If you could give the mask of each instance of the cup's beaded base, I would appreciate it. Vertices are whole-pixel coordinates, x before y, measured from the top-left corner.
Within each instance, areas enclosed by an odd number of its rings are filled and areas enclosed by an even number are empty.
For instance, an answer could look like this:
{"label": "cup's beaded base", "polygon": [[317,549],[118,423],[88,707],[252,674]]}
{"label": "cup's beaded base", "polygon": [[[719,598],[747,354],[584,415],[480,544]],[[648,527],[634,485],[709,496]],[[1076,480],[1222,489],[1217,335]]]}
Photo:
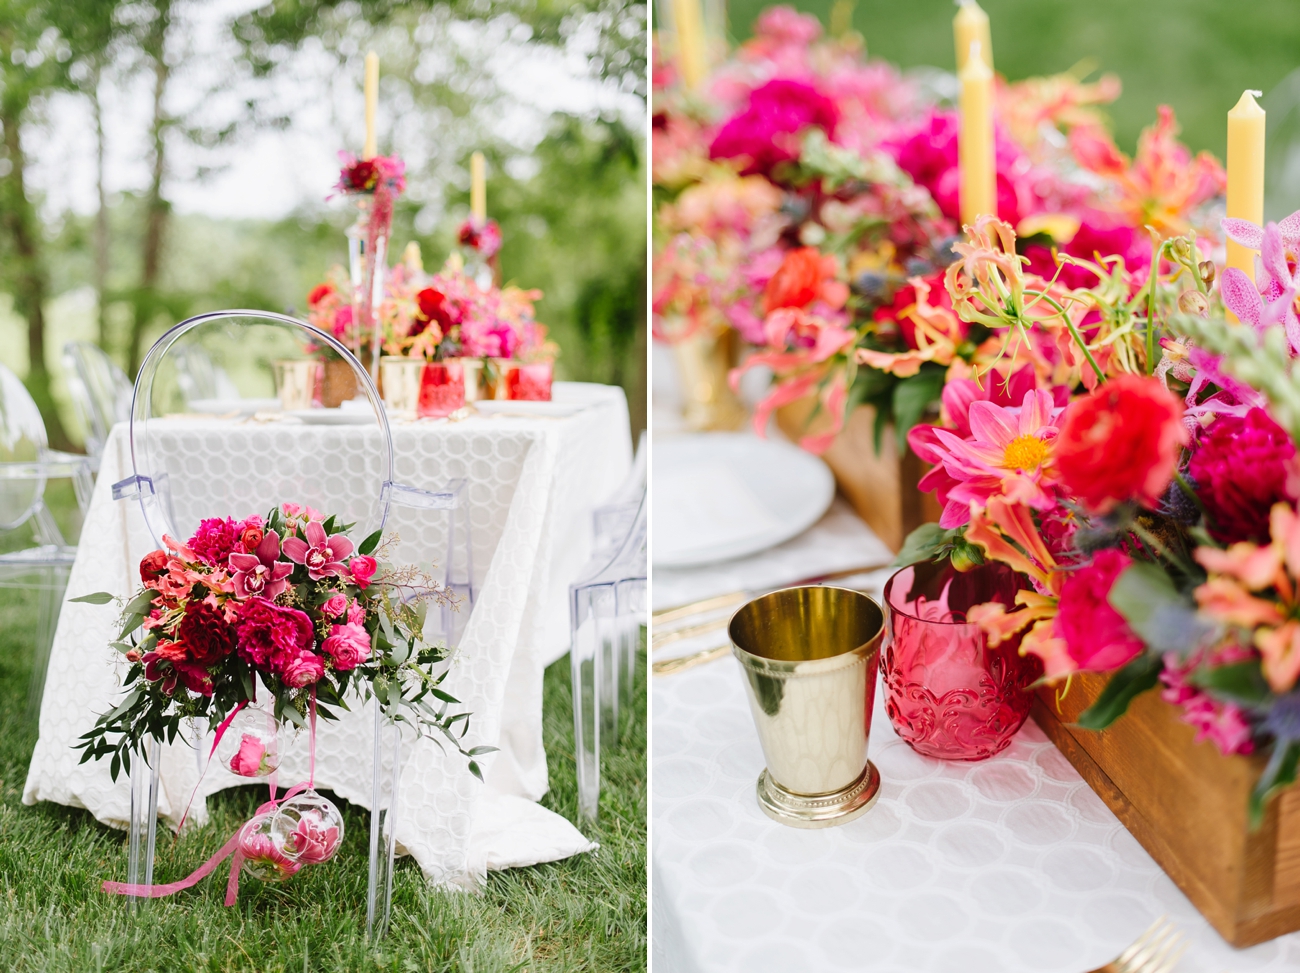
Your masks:
{"label": "cup's beaded base", "polygon": [[806,796],[789,791],[774,781],[765,768],[759,776],[756,787],[759,806],[772,819],[787,826],[809,829],[825,828],[848,823],[865,813],[876,801],[880,787],[880,775],[874,764],[868,761],[860,777],[842,790],[829,794]]}

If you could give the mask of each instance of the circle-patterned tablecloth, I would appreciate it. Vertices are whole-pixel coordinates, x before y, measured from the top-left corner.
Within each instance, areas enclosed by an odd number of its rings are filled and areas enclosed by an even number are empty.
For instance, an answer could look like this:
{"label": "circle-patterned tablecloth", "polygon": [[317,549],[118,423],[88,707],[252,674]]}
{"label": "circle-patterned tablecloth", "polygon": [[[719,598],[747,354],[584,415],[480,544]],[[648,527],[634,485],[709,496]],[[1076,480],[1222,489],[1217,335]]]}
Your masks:
{"label": "circle-patterned tablecloth", "polygon": [[[408,485],[437,490],[458,477],[467,479],[477,597],[445,687],[473,713],[470,745],[495,745],[501,750],[480,760],[488,783],[475,781],[457,753],[447,754],[429,739],[404,745],[397,840],[435,883],[470,886],[489,869],[557,859],[592,847],[571,824],[535,803],[549,786],[540,726],[543,666],[568,650],[567,590],[591,549],[591,510],[615,490],[629,470],[631,455],[626,403],[621,389],[557,382],[556,395],[587,406],[569,417],[498,417],[394,425],[395,479]],[[263,493],[278,483],[302,483],[294,471],[311,462],[312,505],[326,511],[358,505],[356,493],[374,490],[363,465],[338,461],[339,456],[354,459],[378,429],[180,418],[163,423],[162,448],[179,450],[189,471],[177,503],[179,515],[242,516],[264,509]],[[108,762],[81,764],[72,744],[111,706],[120,686],[120,657],[108,645],[116,615],[114,607],[64,603],[51,653],[37,741],[24,792],[25,804],[45,800],[87,808],[102,822],[123,827],[129,815],[128,780],[111,781]],[[136,564],[153,545],[136,504],[113,502],[110,485],[132,472],[127,427],[119,424],[109,438],[67,590],[69,599],[100,589],[125,596],[138,581]],[[368,808],[371,794],[372,713],[358,708],[337,722],[321,721],[316,783]],[[402,539],[393,560],[426,563],[445,557],[447,515],[395,507],[389,524]],[[179,742],[162,753],[160,813],[176,825],[200,776],[193,748]],[[307,747],[295,745],[285,757],[279,780],[291,783],[307,777]],[[246,782],[213,763],[203,780],[203,794]],[[241,463],[248,466],[250,495],[231,493],[231,480]],[[263,441],[282,447],[249,463],[246,454]],[[207,820],[201,796],[189,813],[197,825]]]}
{"label": "circle-patterned tablecloth", "polygon": [[[655,973],[789,973],[851,971],[883,973],[1081,973],[1111,960],[1158,917],[1167,914],[1192,941],[1177,973],[1241,973],[1300,969],[1300,932],[1240,952],[1227,945],[1033,723],[1027,723],[1006,752],[981,763],[948,762],[919,756],[894,734],[878,694],[868,749],[883,778],[880,799],[861,819],[837,828],[802,832],[764,817],[755,800],[755,781],[764,764],[736,661],[730,658],[652,681],[652,913]],[[718,633],[673,645],[673,655],[716,644],[726,636]],[[888,571],[845,583],[879,595]]]}

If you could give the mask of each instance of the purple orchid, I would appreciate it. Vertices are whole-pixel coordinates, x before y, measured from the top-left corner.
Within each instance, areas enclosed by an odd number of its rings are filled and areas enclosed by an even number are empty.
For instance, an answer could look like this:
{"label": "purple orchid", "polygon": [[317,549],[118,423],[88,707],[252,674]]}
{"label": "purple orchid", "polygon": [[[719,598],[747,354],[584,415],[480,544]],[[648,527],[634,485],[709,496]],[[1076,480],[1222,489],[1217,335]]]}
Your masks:
{"label": "purple orchid", "polygon": [[281,548],[278,532],[268,531],[253,553],[230,553],[229,563],[234,572],[232,579],[236,596],[241,599],[257,596],[273,601],[288,585],[287,577],[293,570],[292,564],[278,560]]}
{"label": "purple orchid", "polygon": [[343,560],[353,552],[353,543],[342,534],[327,536],[323,526],[318,521],[311,521],[305,527],[306,541],[296,536],[287,537],[282,544],[283,551],[292,561],[306,566],[310,579],[319,580],[328,577],[342,575],[346,568]]}
{"label": "purple orchid", "polygon": [[1254,223],[1236,218],[1224,218],[1221,225],[1230,238],[1243,246],[1261,251],[1256,263],[1256,278],[1254,282],[1238,267],[1224,270],[1220,286],[1223,303],[1242,321],[1261,331],[1274,324],[1283,323],[1293,354],[1300,354],[1300,318],[1295,311],[1295,299],[1300,289],[1300,266],[1293,273],[1288,262],[1288,254],[1300,253],[1300,211],[1277,223],[1269,223],[1262,229]]}

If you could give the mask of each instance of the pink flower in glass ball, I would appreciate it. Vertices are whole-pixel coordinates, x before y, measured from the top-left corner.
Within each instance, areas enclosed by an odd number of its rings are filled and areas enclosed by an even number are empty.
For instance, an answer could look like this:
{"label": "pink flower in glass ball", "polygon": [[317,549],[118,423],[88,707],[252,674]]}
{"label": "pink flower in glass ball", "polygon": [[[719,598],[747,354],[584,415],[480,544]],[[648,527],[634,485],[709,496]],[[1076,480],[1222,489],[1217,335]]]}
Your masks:
{"label": "pink flower in glass ball", "polygon": [[339,828],[326,825],[320,813],[316,811],[305,811],[296,828],[286,840],[286,849],[295,855],[297,862],[304,864],[314,864],[323,863],[333,857],[340,844]]}
{"label": "pink flower in glass ball", "polygon": [[[293,875],[301,868],[301,864],[287,856],[271,836],[260,832],[246,825],[239,844],[239,850],[248,861],[254,865],[257,872],[269,872],[270,880],[283,880]],[[259,869],[255,866],[265,866]]]}
{"label": "pink flower in glass ball", "polygon": [[230,762],[230,770],[238,776],[253,777],[263,776],[262,766],[267,750],[264,742],[256,736],[245,733],[241,740],[239,750]]}

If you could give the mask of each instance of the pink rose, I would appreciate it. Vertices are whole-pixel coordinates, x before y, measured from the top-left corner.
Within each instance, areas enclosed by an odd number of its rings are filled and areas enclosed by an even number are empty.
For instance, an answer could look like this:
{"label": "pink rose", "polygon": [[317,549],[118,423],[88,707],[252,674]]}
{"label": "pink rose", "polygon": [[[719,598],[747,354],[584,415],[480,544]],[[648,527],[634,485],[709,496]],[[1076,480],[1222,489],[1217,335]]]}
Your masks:
{"label": "pink rose", "polygon": [[252,777],[262,776],[262,763],[266,753],[266,747],[260,739],[250,734],[243,734],[238,752],[230,761],[230,770],[239,776]]}
{"label": "pink rose", "polygon": [[345,613],[348,608],[348,602],[346,597],[340,593],[334,593],[326,600],[322,606],[322,611],[327,615],[333,618],[337,618]]}
{"label": "pink rose", "polygon": [[315,684],[324,675],[324,663],[321,657],[311,652],[303,652],[284,666],[280,675],[286,684],[296,689]]}
{"label": "pink rose", "polygon": [[1066,641],[1068,654],[1081,670],[1101,672],[1117,669],[1126,664],[1142,652],[1144,644],[1121,614],[1108,603],[1108,596],[1117,578],[1133,562],[1129,556],[1115,548],[1098,552],[1092,564],[1069,574],[1062,589],[1057,616],[1054,623],[1055,634]]}
{"label": "pink rose", "polygon": [[377,569],[377,563],[374,558],[366,555],[357,555],[352,558],[349,564],[350,573],[354,582],[363,590],[368,587]]}
{"label": "pink rose", "polygon": [[333,658],[336,670],[347,671],[366,661],[369,657],[371,649],[371,638],[364,628],[357,624],[350,623],[343,625],[333,625],[330,634],[321,645],[321,650]]}
{"label": "pink rose", "polygon": [[359,602],[355,602],[348,608],[347,620],[349,624],[360,626],[364,626],[366,612],[363,606]]}

